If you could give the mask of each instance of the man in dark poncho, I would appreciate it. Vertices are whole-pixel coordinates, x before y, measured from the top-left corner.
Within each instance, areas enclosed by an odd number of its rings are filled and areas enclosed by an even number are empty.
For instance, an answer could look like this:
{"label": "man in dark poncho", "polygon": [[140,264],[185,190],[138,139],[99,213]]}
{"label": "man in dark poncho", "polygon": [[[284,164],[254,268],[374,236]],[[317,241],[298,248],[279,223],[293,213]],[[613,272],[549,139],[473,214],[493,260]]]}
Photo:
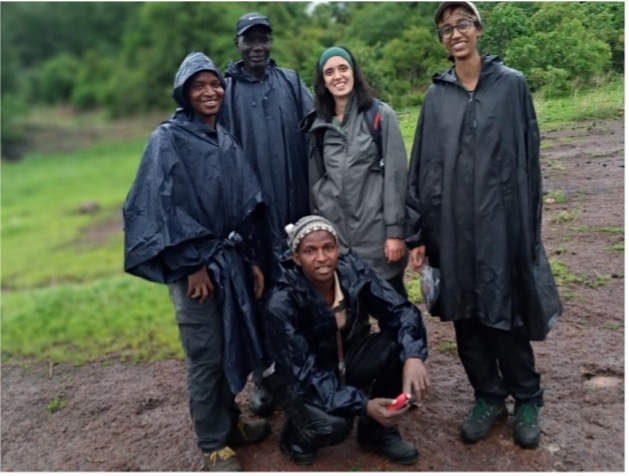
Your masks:
{"label": "man in dark poncho", "polygon": [[[269,19],[260,13],[251,12],[237,19],[235,43],[242,59],[227,66],[225,102],[218,119],[237,139],[260,181],[264,200],[267,205],[271,228],[274,256],[278,259],[286,250],[285,225],[296,221],[309,213],[307,147],[305,135],[298,130],[300,121],[313,107],[312,97],[295,71],[277,67],[275,62],[270,57],[272,42],[272,28]],[[264,415],[272,411],[271,403],[262,388],[257,386],[251,402],[251,408],[254,413]],[[278,268],[273,267],[273,271],[265,274],[272,280],[276,277]]]}
{"label": "man in dark poncho", "polygon": [[[409,397],[424,398],[429,388],[429,378],[423,362],[427,357],[426,334],[420,311],[400,295],[368,265],[357,257],[340,254],[337,231],[329,221],[319,216],[307,216],[287,228],[294,268],[286,271],[282,277],[267,293],[264,304],[264,323],[268,328],[275,360],[275,371],[265,382],[287,416],[280,440],[280,449],[299,465],[314,462],[320,447],[341,443],[349,435],[355,417],[359,416],[357,435],[359,445],[365,449],[382,455],[399,464],[410,464],[417,460],[418,452],[410,442],[402,440],[397,426],[408,409],[408,405],[394,410],[386,408],[403,392]],[[369,313],[378,320],[381,332],[370,333]]]}
{"label": "man in dark poncho", "polygon": [[407,244],[411,249],[410,265],[418,271],[426,255],[431,266],[441,269],[440,297],[431,312],[445,321],[454,321],[458,352],[474,392],[475,404],[461,427],[461,438],[470,444],[486,437],[494,423],[507,417],[506,396],[515,397],[514,420],[514,442],[523,447],[537,447],[540,437],[538,410],[543,404],[543,392],[530,341],[544,339],[561,315],[562,307],[541,239],[542,192],[539,157],[540,147],[539,131],[531,96],[522,73],[507,67],[495,56],[478,54],[477,41],[484,31],[480,14],[472,2],[442,2],[434,16],[439,38],[455,65],[443,74],[435,75],[424,99],[411,156],[407,200],[409,216]]}
{"label": "man in dark poncho", "polygon": [[174,307],[182,345],[186,358],[190,412],[206,468],[211,471],[233,471],[241,469],[231,446],[259,441],[268,435],[271,426],[267,422],[243,423],[239,417],[240,413],[233,396],[245,386],[247,375],[265,358],[254,313],[256,299],[262,295],[264,279],[259,267],[264,245],[265,211],[258,180],[235,140],[215,121],[224,97],[224,80],[212,61],[201,53],[192,53],[184,59],[175,77],[173,96],[179,106],[174,115],[155,130],[148,141],[136,177],[123,208],[125,232],[125,271],[151,281],[167,284]]}

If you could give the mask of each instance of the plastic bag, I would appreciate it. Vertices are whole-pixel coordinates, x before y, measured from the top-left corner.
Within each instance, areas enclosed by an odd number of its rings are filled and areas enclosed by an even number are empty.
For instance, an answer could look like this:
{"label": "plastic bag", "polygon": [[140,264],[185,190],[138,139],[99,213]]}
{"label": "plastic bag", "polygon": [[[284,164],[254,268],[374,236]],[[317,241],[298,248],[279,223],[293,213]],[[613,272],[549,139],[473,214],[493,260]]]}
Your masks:
{"label": "plastic bag", "polygon": [[427,257],[420,271],[420,287],[424,302],[429,312],[436,302],[439,296],[440,278],[440,272],[438,268],[434,268],[430,266]]}

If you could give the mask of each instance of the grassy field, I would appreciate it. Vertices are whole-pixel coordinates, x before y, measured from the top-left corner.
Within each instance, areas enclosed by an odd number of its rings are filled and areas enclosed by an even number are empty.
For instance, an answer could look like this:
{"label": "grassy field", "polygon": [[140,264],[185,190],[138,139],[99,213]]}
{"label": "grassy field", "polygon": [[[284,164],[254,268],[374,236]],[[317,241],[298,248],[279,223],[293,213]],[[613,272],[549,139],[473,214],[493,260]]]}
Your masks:
{"label": "grassy field", "polygon": [[[148,132],[140,138],[129,141],[104,143],[66,154],[30,156],[18,163],[2,163],[2,192],[1,216],[2,266],[1,340],[3,361],[21,362],[42,360],[79,363],[110,355],[135,361],[181,355],[172,309],[165,287],[125,275],[122,270],[123,239],[120,209],[135,174]],[[622,117],[624,100],[623,83],[617,82],[561,100],[535,100],[542,129],[557,128],[575,121]],[[415,109],[398,112],[409,154],[419,111]],[[98,205],[93,213],[80,213],[80,208],[89,203]],[[417,297],[418,282],[414,280],[412,294]]]}

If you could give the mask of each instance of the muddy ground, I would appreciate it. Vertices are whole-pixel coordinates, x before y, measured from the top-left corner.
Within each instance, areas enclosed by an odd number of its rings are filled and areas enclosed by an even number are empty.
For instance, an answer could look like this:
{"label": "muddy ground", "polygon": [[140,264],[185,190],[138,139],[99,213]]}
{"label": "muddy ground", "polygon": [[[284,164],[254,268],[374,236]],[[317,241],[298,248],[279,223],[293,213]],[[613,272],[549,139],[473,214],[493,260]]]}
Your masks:
{"label": "muddy ground", "polygon": [[[512,419],[497,425],[487,440],[467,446],[458,439],[458,428],[472,402],[472,393],[457,357],[452,326],[426,315],[430,351],[429,367],[434,393],[422,408],[409,414],[401,433],[418,447],[422,456],[416,464],[403,468],[360,450],[353,435],[343,444],[322,450],[318,460],[306,470],[315,471],[624,471],[624,244],[624,191],[624,126],[621,120],[588,123],[544,134],[543,154],[546,200],[543,231],[546,248],[559,273],[564,306],[563,318],[545,342],[534,344],[538,367],[542,374],[546,404],[542,411],[542,441],[537,450],[522,450],[512,443]],[[187,408],[184,366],[181,361],[165,361],[131,366],[112,358],[80,367],[40,363],[24,367],[3,365],[1,380],[1,471],[194,471],[202,469]],[[265,442],[237,451],[245,471],[302,471],[280,453],[277,445],[283,417],[277,413],[272,417],[273,433]],[[244,404],[250,391],[249,387],[237,398]]]}

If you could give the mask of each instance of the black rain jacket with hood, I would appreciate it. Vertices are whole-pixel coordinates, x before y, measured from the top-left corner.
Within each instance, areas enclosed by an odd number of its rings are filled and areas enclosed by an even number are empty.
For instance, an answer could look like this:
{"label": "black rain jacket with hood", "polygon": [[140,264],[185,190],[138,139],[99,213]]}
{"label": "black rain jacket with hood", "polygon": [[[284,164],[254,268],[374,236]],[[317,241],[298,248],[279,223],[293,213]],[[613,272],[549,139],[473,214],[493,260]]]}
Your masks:
{"label": "black rain jacket with hood", "polygon": [[[368,395],[360,389],[342,383],[338,373],[339,357],[337,342],[337,323],[334,313],[326,304],[321,294],[308,280],[299,267],[295,266],[286,271],[282,278],[268,293],[264,305],[263,319],[272,345],[270,349],[277,365],[291,377],[291,385],[298,396],[328,413],[340,410],[348,414],[365,415]],[[402,363],[409,358],[427,359],[428,354],[426,333],[421,314],[418,308],[400,295],[360,258],[350,255],[341,255],[338,260],[337,273],[345,300],[347,320],[341,334],[343,348],[347,350],[370,333],[369,314],[377,319],[381,332],[388,334],[393,342],[398,344]]]}
{"label": "black rain jacket with hood", "polygon": [[136,177],[123,207],[125,238],[125,271],[156,283],[170,283],[188,276],[206,264],[214,287],[214,295],[223,316],[223,365],[231,391],[236,394],[244,387],[248,374],[263,361],[264,353],[258,331],[250,263],[257,263],[264,249],[265,209],[258,180],[232,136],[219,125],[214,130],[192,110],[186,98],[185,84],[195,74],[202,71],[211,71],[224,83],[222,76],[209,58],[201,53],[192,53],[184,59],[175,78],[173,96],[179,107],[171,118],[160,125],[152,134],[144,151]]}
{"label": "black rain jacket with hood", "polygon": [[497,56],[484,55],[477,89],[470,95],[458,81],[453,68],[435,77],[424,99],[415,137],[409,170],[407,202],[408,224],[407,243],[410,248],[425,244],[429,264],[441,270],[440,296],[431,313],[447,321],[478,317],[484,325],[525,335],[532,340],[543,340],[561,316],[562,307],[541,238],[542,192],[540,164],[540,135],[531,96],[522,73],[504,66]]}

